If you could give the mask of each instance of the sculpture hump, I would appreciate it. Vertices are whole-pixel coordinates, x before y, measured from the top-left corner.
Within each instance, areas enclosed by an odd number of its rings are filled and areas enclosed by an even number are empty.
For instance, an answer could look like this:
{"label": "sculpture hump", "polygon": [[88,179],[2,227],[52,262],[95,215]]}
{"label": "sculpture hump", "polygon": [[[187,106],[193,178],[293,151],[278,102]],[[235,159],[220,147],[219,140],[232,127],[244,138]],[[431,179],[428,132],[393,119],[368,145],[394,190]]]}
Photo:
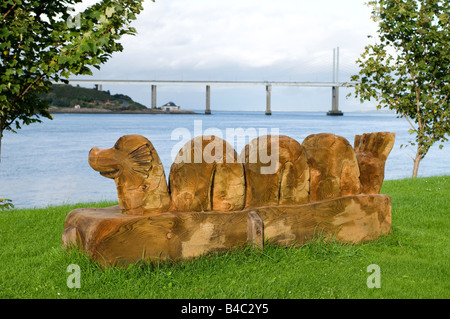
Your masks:
{"label": "sculpture hump", "polygon": [[198,136],[193,139],[184,145],[177,155],[170,169],[169,184],[172,201],[171,209],[174,211],[207,211],[211,210],[228,211],[242,209],[244,204],[245,186],[244,172],[242,164],[237,159],[237,153],[231,145],[222,139],[216,136]]}
{"label": "sculpture hump", "polygon": [[241,152],[241,160],[244,164],[244,169],[247,183],[246,192],[246,207],[253,207],[286,204],[300,204],[308,202],[309,198],[309,170],[305,154],[301,145],[293,139],[287,136],[273,136],[269,135],[259,137],[252,140]]}
{"label": "sculpture hump", "polygon": [[127,135],[120,138],[113,148],[104,150],[93,148],[89,155],[89,164],[102,175],[115,180],[119,198],[119,205],[124,213],[134,215],[159,213],[169,211],[179,212],[204,211],[234,211],[249,207],[254,207],[301,204],[359,194],[378,194],[384,177],[384,164],[394,143],[395,133],[378,132],[356,135],[354,149],[344,137],[329,133],[314,134],[307,137],[302,144],[287,136],[269,135],[261,136],[250,141],[244,148],[239,156],[233,147],[226,141],[216,136],[199,136],[186,143],[178,153],[170,170],[169,185],[167,185],[163,168],[158,155],[150,141],[139,135]]}
{"label": "sculpture hump", "polygon": [[360,193],[359,167],[354,150],[347,140],[343,137],[328,133],[309,135],[302,143],[306,153],[311,176],[310,179],[310,201],[317,201],[351,195],[355,195]]}

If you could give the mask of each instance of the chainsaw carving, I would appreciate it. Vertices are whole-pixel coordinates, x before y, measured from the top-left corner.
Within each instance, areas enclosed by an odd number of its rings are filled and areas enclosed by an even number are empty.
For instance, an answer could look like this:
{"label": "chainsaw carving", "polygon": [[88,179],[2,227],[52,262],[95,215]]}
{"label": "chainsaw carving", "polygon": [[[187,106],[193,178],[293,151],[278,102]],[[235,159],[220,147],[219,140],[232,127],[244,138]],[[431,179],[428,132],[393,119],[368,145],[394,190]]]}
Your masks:
{"label": "chainsaw carving", "polygon": [[395,133],[381,132],[369,134],[356,135],[354,145],[357,160],[359,165],[361,186],[361,193],[368,194],[379,194],[384,178],[385,163],[390,152],[394,144],[395,138]]}
{"label": "chainsaw carving", "polygon": [[309,202],[309,179],[310,173],[303,147],[295,140],[286,136],[263,136],[253,140],[242,150],[241,159],[244,164],[246,181],[246,207],[256,207],[289,204],[303,204]]}
{"label": "chainsaw carving", "polygon": [[307,155],[311,175],[310,186],[310,201],[316,201],[335,198],[342,196],[360,194],[360,173],[356,156],[352,147],[345,138],[331,134],[323,133],[308,136],[302,143]]}
{"label": "chainsaw carving", "polygon": [[184,145],[171,166],[168,184],[159,156],[149,140],[139,135],[122,136],[111,149],[101,150],[94,147],[89,154],[89,165],[104,176],[115,180],[120,205],[102,209],[76,209],[67,215],[63,237],[63,245],[76,245],[97,260],[106,264],[129,263],[139,259],[156,260],[194,257],[214,250],[229,249],[243,242],[258,240],[261,247],[265,238],[283,245],[300,244],[313,237],[319,225],[340,240],[355,242],[371,240],[390,232],[390,196],[379,194],[384,177],[384,165],[394,143],[395,133],[380,132],[356,136],[354,149],[345,138],[331,134],[316,134],[308,136],[301,144],[288,136],[261,136],[251,141],[239,155],[229,143],[215,136],[199,136]]}
{"label": "chainsaw carving", "polygon": [[177,155],[171,167],[169,180],[172,202],[170,211],[209,211],[213,210],[224,211],[231,211],[243,209],[244,205],[245,182],[243,165],[238,160],[238,155],[232,146],[224,140],[214,136],[199,136],[184,145]]}
{"label": "chainsaw carving", "polygon": [[132,215],[152,214],[166,211],[169,207],[170,201],[164,170],[158,155],[151,142],[143,136],[137,135],[127,135],[120,138],[111,149],[101,150],[94,147],[89,154],[89,163],[91,167],[105,177],[114,179],[116,184],[119,201],[119,205],[123,212]]}

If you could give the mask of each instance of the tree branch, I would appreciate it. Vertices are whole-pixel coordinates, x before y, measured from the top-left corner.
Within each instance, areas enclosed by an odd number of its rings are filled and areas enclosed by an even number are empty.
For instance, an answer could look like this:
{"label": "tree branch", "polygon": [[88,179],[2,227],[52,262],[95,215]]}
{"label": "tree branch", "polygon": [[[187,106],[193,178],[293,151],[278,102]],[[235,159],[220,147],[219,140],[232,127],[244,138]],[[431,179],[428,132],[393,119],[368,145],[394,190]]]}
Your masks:
{"label": "tree branch", "polygon": [[412,123],[408,117],[405,113],[402,113],[402,117],[404,117],[408,122],[413,129],[414,131],[418,131],[417,130]]}
{"label": "tree branch", "polygon": [[409,157],[414,161],[414,159],[405,149],[405,154]]}
{"label": "tree branch", "polygon": [[44,75],[41,75],[37,77],[33,82],[29,84],[25,90],[17,96],[16,101],[21,99],[31,88],[34,85],[40,80],[42,79]]}
{"label": "tree branch", "polygon": [[[450,92],[448,93],[447,94],[439,106],[440,109],[445,102],[449,96],[450,94]],[[440,120],[442,120],[443,114],[444,114],[443,112]]]}
{"label": "tree branch", "polygon": [[[438,121],[440,127],[443,123],[444,113],[443,111]],[[439,106],[440,109],[445,102],[449,96],[450,95],[450,91],[445,97]],[[434,130],[432,138],[432,140],[435,140],[436,138],[436,130]]]}
{"label": "tree branch", "polygon": [[17,4],[15,2],[14,5],[4,14],[2,18],[5,19],[8,14],[15,8]]}
{"label": "tree branch", "polygon": [[[402,40],[401,45],[406,55],[405,60],[405,62],[412,80],[415,88],[416,102],[417,117],[419,128],[422,132],[423,128],[420,113],[420,87],[419,87],[417,82],[416,81],[414,72],[413,72],[408,59],[408,50],[406,46],[408,42],[403,35],[403,33],[400,34],[401,42]],[[397,2],[397,5],[399,5],[399,2]]]}
{"label": "tree branch", "polygon": [[17,118],[19,116],[16,116],[12,118],[11,117],[10,121],[5,121],[4,124],[5,125],[4,128],[10,127],[14,122]]}
{"label": "tree branch", "polygon": [[[33,82],[29,84],[27,88],[17,96],[17,97],[13,103],[14,103],[21,99],[31,88],[34,85],[40,80],[44,77],[44,74],[42,74],[36,78]],[[54,48],[55,50],[59,47],[65,42],[63,41],[59,42]],[[55,58],[56,56],[52,57]]]}
{"label": "tree branch", "polygon": [[419,128],[422,132],[424,127],[423,127],[421,119],[420,106],[420,88],[416,82],[414,73],[410,70],[410,72],[409,73],[413,82],[414,88],[415,86],[416,105],[417,117]]}

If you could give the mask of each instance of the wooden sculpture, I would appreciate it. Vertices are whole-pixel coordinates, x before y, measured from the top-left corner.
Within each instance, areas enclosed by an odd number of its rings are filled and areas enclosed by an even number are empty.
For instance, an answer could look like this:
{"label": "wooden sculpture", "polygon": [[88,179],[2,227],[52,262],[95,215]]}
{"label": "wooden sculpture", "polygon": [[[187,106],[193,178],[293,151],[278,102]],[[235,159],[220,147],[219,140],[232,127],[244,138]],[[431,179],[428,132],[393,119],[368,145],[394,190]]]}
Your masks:
{"label": "wooden sculpture", "polygon": [[94,147],[89,154],[89,163],[91,167],[105,177],[114,179],[116,184],[120,207],[125,214],[135,215],[152,214],[167,211],[170,204],[170,200],[163,166],[156,151],[150,141],[144,137],[139,135],[127,135],[120,138],[115,144],[113,148],[102,150]]}
{"label": "wooden sculpture", "polygon": [[[277,136],[275,139],[270,136],[262,136],[251,141],[241,152],[241,160],[244,164],[246,181],[246,200],[245,207],[255,207],[279,205],[300,204],[306,204],[309,200],[309,179],[310,173],[303,147],[295,140],[286,136]],[[261,157],[267,157],[263,161]],[[271,158],[278,160],[270,161]]]}
{"label": "wooden sculpture", "polygon": [[393,146],[395,139],[395,133],[381,132],[369,134],[356,135],[354,145],[356,156],[361,174],[360,178],[361,184],[361,192],[365,194],[377,194],[380,192],[384,177],[385,162]]}
{"label": "wooden sculpture", "polygon": [[316,134],[308,136],[302,143],[306,153],[311,176],[310,179],[310,201],[319,201],[349,195],[355,195],[360,194],[361,189],[360,184],[360,173],[356,156],[352,147],[345,138],[331,134],[324,133],[322,134]]}
{"label": "wooden sculpture", "polygon": [[229,211],[240,210],[244,208],[244,204],[245,182],[243,165],[238,162],[238,155],[232,146],[224,140],[214,136],[199,136],[184,145],[177,155],[171,167],[169,180],[171,192],[172,203],[170,211],[209,211],[213,210],[224,211]]}
{"label": "wooden sculpture", "polygon": [[149,140],[140,135],[127,135],[120,138],[113,148],[104,150],[93,148],[89,154],[89,165],[103,176],[115,179],[120,205],[101,209],[84,208],[71,211],[66,218],[62,239],[65,246],[78,246],[94,259],[106,265],[125,264],[139,260],[152,261],[195,257],[212,251],[229,249],[248,242],[262,248],[265,239],[283,245],[301,244],[312,239],[317,232],[334,237],[338,240],[356,242],[372,240],[390,231],[391,221],[390,196],[379,193],[384,177],[385,162],[393,146],[395,134],[380,132],[356,136],[354,148],[342,137],[331,134],[317,134],[309,136],[301,144],[288,136],[261,136],[251,141],[239,155],[229,143],[215,136],[199,136],[184,145],[171,166],[168,185],[158,154]]}

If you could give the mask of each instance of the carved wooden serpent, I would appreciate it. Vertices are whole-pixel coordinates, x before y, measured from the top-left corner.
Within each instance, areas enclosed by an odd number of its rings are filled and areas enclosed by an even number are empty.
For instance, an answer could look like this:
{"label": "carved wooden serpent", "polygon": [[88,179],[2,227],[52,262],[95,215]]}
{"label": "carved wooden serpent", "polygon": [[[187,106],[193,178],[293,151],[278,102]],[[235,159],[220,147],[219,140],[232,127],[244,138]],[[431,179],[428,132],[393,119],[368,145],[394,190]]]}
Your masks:
{"label": "carved wooden serpent", "polygon": [[199,136],[187,143],[180,151],[171,167],[168,185],[158,154],[149,140],[139,135],[122,136],[113,148],[104,150],[93,148],[89,154],[89,165],[103,176],[115,179],[120,205],[104,209],[77,209],[67,215],[63,236],[64,245],[78,245],[94,258],[106,264],[127,263],[140,259],[153,260],[187,258],[220,249],[227,249],[255,238],[250,227],[255,215],[259,218],[264,230],[258,234],[260,246],[265,238],[284,245],[299,244],[311,239],[318,230],[334,235],[339,240],[356,242],[373,239],[390,231],[391,206],[389,196],[379,194],[384,177],[385,162],[394,144],[395,133],[379,132],[356,136],[353,148],[345,138],[327,133],[310,135],[301,144],[288,136],[263,136],[253,140],[238,154],[230,144],[216,136]]}

